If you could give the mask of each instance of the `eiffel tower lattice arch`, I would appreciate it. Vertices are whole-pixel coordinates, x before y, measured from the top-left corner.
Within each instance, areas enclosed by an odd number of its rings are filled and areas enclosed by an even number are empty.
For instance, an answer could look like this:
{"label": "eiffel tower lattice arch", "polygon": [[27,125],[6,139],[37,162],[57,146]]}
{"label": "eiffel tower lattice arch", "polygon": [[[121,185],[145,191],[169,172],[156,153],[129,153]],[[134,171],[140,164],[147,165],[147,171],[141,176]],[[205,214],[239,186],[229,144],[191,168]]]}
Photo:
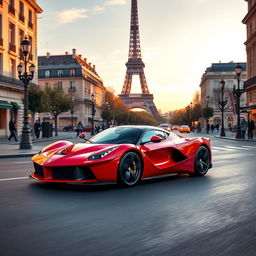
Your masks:
{"label": "eiffel tower lattice arch", "polygon": [[[139,108],[143,109],[150,113],[155,117],[159,116],[159,113],[154,103],[154,99],[153,94],[150,94],[147,84],[145,75],[144,70],[145,65],[142,60],[140,43],[139,28],[138,13],[138,9],[137,0],[131,0],[131,18],[130,31],[129,54],[128,61],[126,64],[127,69],[125,77],[125,80],[123,85],[121,94],[119,96],[122,100],[124,104],[128,109]],[[131,94],[131,90],[132,82],[133,75],[139,75],[141,88],[142,93],[135,94]]]}

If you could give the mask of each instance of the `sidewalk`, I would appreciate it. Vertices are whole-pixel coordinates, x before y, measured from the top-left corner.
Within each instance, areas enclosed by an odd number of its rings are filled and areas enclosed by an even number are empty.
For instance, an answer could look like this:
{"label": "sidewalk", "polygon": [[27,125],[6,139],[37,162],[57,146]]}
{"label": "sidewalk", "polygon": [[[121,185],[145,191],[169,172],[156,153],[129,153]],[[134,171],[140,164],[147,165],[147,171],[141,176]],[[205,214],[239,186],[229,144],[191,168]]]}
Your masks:
{"label": "sidewalk", "polygon": [[246,133],[245,139],[237,139],[235,138],[236,134],[237,133],[232,133],[231,131],[227,130],[225,132],[226,137],[225,135],[224,137],[220,136],[220,129],[219,131],[215,130],[214,129],[213,134],[210,130],[208,134],[205,132],[207,131],[203,131],[200,133],[195,132],[194,134],[197,134],[199,137],[201,133],[203,137],[204,136],[212,136],[216,138],[227,140],[242,141],[256,142],[256,137],[255,135],[253,140],[250,139],[250,141],[247,136],[247,135]]}
{"label": "sidewalk", "polygon": [[[76,132],[58,132],[58,136],[56,138],[55,136],[48,138],[40,138],[31,142],[34,144],[31,150],[20,150],[19,147],[19,142],[10,141],[9,142],[7,138],[1,139],[0,140],[0,158],[4,158],[25,157],[31,157],[36,153],[40,151],[43,147],[55,141],[62,140],[66,140],[74,142],[79,142],[83,141],[79,138],[76,138]],[[89,135],[87,132],[87,136],[89,137]]]}

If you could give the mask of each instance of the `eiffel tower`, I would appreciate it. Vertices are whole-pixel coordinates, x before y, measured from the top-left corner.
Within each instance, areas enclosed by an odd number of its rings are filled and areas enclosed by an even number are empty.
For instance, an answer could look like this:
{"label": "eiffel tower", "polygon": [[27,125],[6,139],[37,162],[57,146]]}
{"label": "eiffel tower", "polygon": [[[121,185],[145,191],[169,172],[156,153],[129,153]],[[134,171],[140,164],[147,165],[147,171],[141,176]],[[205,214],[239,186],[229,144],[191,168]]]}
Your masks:
{"label": "eiffel tower", "polygon": [[[123,85],[121,94],[118,95],[122,100],[124,104],[128,109],[139,108],[143,109],[150,113],[155,117],[159,116],[159,113],[153,101],[153,94],[150,94],[147,84],[145,75],[144,70],[145,65],[142,60],[140,43],[139,28],[138,13],[137,0],[131,0],[131,18],[130,33],[129,54],[128,61],[126,64],[127,69],[124,83]],[[132,79],[133,75],[139,75],[142,94],[131,94]]]}

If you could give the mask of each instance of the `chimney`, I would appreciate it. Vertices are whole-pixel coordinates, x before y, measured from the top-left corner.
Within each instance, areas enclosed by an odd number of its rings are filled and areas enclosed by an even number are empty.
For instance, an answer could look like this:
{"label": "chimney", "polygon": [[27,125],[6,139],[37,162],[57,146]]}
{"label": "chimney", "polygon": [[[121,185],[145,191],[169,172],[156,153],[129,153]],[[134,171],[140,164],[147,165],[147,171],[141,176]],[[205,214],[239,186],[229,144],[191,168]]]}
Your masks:
{"label": "chimney", "polygon": [[89,66],[91,67],[91,62],[89,62]]}
{"label": "chimney", "polygon": [[50,52],[47,52],[47,56],[46,57],[47,59],[50,58]]}
{"label": "chimney", "polygon": [[67,51],[66,50],[65,55],[69,55],[69,52]]}
{"label": "chimney", "polygon": [[84,58],[85,63],[87,63],[87,58]]}
{"label": "chimney", "polygon": [[72,49],[72,58],[76,58],[76,49]]}
{"label": "chimney", "polygon": [[93,65],[93,70],[97,69],[96,68],[96,65]]}
{"label": "chimney", "polygon": [[79,54],[79,58],[83,59],[82,58],[82,54]]}

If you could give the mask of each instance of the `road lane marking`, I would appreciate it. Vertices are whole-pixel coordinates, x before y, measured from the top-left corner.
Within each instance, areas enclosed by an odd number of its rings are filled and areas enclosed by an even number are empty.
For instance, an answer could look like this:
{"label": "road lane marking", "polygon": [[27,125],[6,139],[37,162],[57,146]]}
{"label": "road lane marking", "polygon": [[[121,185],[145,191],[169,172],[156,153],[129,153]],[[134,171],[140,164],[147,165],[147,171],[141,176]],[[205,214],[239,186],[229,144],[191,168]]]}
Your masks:
{"label": "road lane marking", "polygon": [[28,163],[32,163],[32,161],[24,161],[22,162],[14,162],[14,164],[21,164]]}
{"label": "road lane marking", "polygon": [[2,181],[4,181],[16,180],[27,179],[30,177],[17,177],[15,178],[8,178],[0,179],[0,183]]}
{"label": "road lane marking", "polygon": [[231,149],[223,147],[212,147],[212,149],[220,151],[232,151],[235,149]]}

